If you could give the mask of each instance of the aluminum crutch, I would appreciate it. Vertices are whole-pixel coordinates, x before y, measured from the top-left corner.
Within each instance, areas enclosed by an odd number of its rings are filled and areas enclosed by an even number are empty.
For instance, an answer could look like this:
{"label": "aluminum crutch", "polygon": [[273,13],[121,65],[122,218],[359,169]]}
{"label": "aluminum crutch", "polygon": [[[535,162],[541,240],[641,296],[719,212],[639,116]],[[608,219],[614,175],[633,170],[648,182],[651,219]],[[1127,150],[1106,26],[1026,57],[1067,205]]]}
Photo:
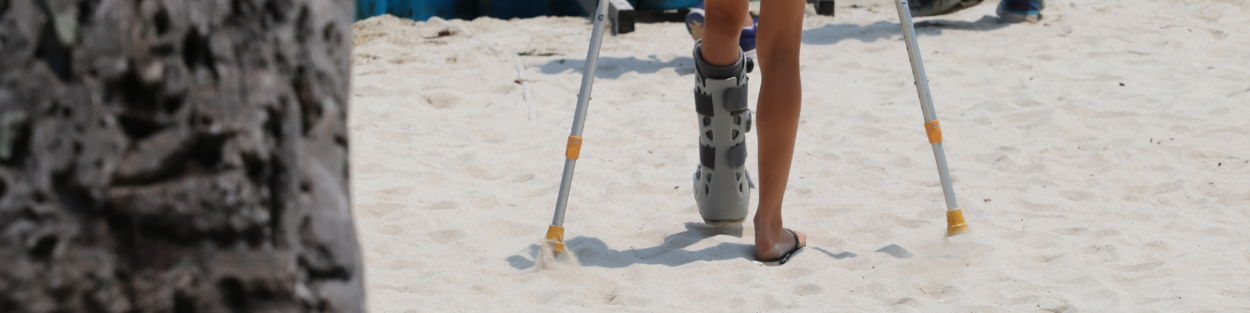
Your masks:
{"label": "aluminum crutch", "polygon": [[551,243],[555,257],[565,252],[563,223],[576,162],[579,157],[581,147],[583,140],[581,136],[585,120],[600,49],[603,37],[605,21],[609,6],[607,0],[600,0],[593,16],[593,29],[580,88],[571,132],[567,142],[565,156],[566,158],[553,220],[546,234],[546,240]]}
{"label": "aluminum crutch", "polygon": [[898,11],[901,26],[908,53],[915,82],[923,112],[925,124],[925,129],[935,157],[947,208],[948,237],[966,233],[968,229],[961,211],[958,206],[951,182],[945,155],[943,149],[941,128],[934,109],[927,78],[924,69],[907,0],[896,0],[896,7]]}

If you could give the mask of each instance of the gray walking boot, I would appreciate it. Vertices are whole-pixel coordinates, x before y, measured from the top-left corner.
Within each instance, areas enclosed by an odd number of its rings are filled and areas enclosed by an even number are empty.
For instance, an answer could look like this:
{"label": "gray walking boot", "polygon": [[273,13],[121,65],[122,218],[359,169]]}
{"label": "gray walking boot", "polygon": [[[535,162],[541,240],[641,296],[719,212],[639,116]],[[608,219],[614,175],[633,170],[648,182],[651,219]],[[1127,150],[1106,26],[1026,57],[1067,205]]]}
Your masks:
{"label": "gray walking boot", "polygon": [[743,224],[748,213],[752,184],[744,166],[747,156],[745,136],[752,128],[752,115],[748,107],[748,74],[753,68],[753,62],[740,52],[739,60],[733,64],[725,66],[717,66],[706,63],[700,55],[701,40],[695,44],[694,55],[697,70],[696,75],[695,102],[698,115],[700,164],[693,176],[695,198],[704,222],[713,225]]}

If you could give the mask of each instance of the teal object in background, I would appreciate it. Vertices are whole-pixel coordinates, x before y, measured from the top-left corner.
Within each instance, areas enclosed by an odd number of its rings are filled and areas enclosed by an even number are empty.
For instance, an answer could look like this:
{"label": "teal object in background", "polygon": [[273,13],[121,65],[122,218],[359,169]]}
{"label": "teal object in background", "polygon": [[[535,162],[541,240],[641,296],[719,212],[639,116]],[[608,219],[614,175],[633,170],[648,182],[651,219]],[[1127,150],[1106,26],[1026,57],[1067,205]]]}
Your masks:
{"label": "teal object in background", "polygon": [[628,0],[634,6],[635,10],[668,10],[692,8],[698,5],[702,0]]}
{"label": "teal object in background", "polygon": [[580,6],[576,0],[477,0],[478,16],[488,16],[494,18],[504,19],[519,18],[530,18],[542,16],[587,16],[590,14]]}
{"label": "teal object in background", "polygon": [[471,1],[461,0],[387,0],[391,2],[398,2],[399,6],[395,9],[387,11],[391,14],[404,17],[419,21],[424,21],[433,16],[437,16],[446,19],[454,19],[456,18],[470,20],[476,18],[478,15],[475,4]]}
{"label": "teal object in background", "polygon": [[384,14],[420,21],[426,21],[431,17],[436,16],[446,19],[472,19],[478,16],[476,0],[356,0],[356,20],[361,20]]}
{"label": "teal object in background", "polygon": [[359,21],[374,16],[385,14],[386,0],[355,0],[356,7],[355,14],[355,20]]}
{"label": "teal object in background", "polygon": [[[692,8],[700,4],[703,0],[627,0],[635,10],[646,11],[669,10],[683,9]],[[583,7],[593,7],[597,4],[597,0],[576,0]],[[584,10],[581,12],[586,12],[581,16],[588,16],[589,13]]]}
{"label": "teal object in background", "polygon": [[[504,19],[519,18],[531,18],[541,16],[588,16],[589,13],[578,0],[356,0],[356,21],[384,14],[420,21],[425,21],[434,16],[446,19],[461,19],[470,20],[482,16]],[[699,4],[701,0],[628,0],[636,10],[666,10],[690,8]],[[598,0],[581,0],[594,5]]]}

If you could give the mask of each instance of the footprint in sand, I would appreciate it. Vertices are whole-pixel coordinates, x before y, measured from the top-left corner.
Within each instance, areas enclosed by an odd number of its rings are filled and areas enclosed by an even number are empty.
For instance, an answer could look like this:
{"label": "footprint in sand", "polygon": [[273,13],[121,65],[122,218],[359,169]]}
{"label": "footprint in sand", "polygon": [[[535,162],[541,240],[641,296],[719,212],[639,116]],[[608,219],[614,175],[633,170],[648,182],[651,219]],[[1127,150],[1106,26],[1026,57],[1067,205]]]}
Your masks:
{"label": "footprint in sand", "polygon": [[423,61],[423,58],[421,56],[409,54],[405,54],[388,60],[389,63],[399,65],[410,63],[419,62]]}
{"label": "footprint in sand", "polygon": [[421,97],[422,102],[435,108],[440,109],[448,109],[453,108],[461,104],[463,101],[460,97],[453,93],[441,90],[436,90],[425,93]]}
{"label": "footprint in sand", "polygon": [[390,130],[378,130],[372,133],[373,137],[384,143],[395,145],[407,144],[411,142],[412,136],[410,133]]}
{"label": "footprint in sand", "polygon": [[1041,263],[1049,263],[1065,255],[1065,254],[1061,253],[1059,254],[1054,254],[1036,255],[1031,258],[1036,262]]}
{"label": "footprint in sand", "polygon": [[814,284],[800,284],[793,287],[793,291],[795,295],[801,296],[805,296],[821,294],[823,292],[823,288],[821,286]]}
{"label": "footprint in sand", "polygon": [[429,210],[452,210],[459,209],[461,205],[457,202],[451,201],[441,201],[433,204],[428,207]]}
{"label": "footprint in sand", "polygon": [[474,152],[468,152],[454,157],[451,163],[457,165],[469,165],[474,163],[477,159],[477,154]]}
{"label": "footprint in sand", "polygon": [[390,188],[379,190],[374,193],[374,197],[377,199],[387,201],[394,200],[411,194],[415,192],[414,188],[406,186],[402,186],[400,187]]}
{"label": "footprint in sand", "polygon": [[1088,234],[1090,229],[1082,227],[1073,227],[1069,228],[1058,229],[1051,232],[1063,235],[1074,236],[1078,236]]}
{"label": "footprint in sand", "polygon": [[913,219],[909,219],[901,217],[890,215],[891,219],[898,225],[909,229],[913,229],[921,227],[932,223],[930,221]]}
{"label": "footprint in sand", "polygon": [[365,85],[354,87],[352,90],[353,95],[360,97],[375,97],[384,96],[388,94],[388,90],[378,86],[374,85]]}
{"label": "footprint in sand", "polygon": [[857,125],[851,128],[851,133],[857,135],[864,137],[873,137],[888,133],[887,131],[877,128],[867,126]]}
{"label": "footprint in sand", "polygon": [[902,298],[895,302],[895,305],[904,305],[912,307],[922,307],[923,305],[922,303],[914,298],[910,297],[905,297],[907,298]]}
{"label": "footprint in sand", "polygon": [[1120,266],[1121,270],[1125,272],[1143,272],[1152,271],[1157,268],[1167,263],[1163,261],[1154,261],[1152,262],[1146,262],[1138,264],[1127,266]]}
{"label": "footprint in sand", "polygon": [[383,173],[387,171],[386,167],[379,163],[368,163],[361,162],[353,164],[353,172],[358,173],[366,174],[370,174]]}
{"label": "footprint in sand", "polygon": [[1091,245],[1082,249],[1082,253],[1091,256],[1099,256],[1099,259],[1110,262],[1119,260],[1120,256],[1117,251],[1116,246],[1108,244],[1109,245]]}
{"label": "footprint in sand", "polygon": [[465,238],[465,232],[459,230],[451,229],[446,229],[444,230],[434,231],[427,234],[428,237],[435,242],[441,244],[447,244]]}
{"label": "footprint in sand", "polygon": [[403,205],[399,203],[385,202],[377,202],[379,203],[366,204],[362,204],[358,205],[359,208],[364,210],[370,214],[374,217],[382,217],[399,210],[403,208]]}
{"label": "footprint in sand", "polygon": [[512,179],[511,181],[515,183],[522,183],[527,182],[535,178],[535,174],[531,173],[526,173],[517,176]]}
{"label": "footprint in sand", "polygon": [[381,225],[370,227],[370,230],[374,231],[381,234],[388,235],[397,235],[403,233],[404,228],[398,225]]}
{"label": "footprint in sand", "polygon": [[1083,190],[1074,190],[1070,191],[1064,191],[1060,193],[1063,197],[1073,201],[1081,202],[1082,201],[1087,201],[1095,198],[1096,194],[1092,192]]}
{"label": "footprint in sand", "polygon": [[[1160,241],[1153,241],[1146,244],[1145,247],[1155,255],[1162,255],[1171,252],[1171,247],[1167,243]],[[1250,255],[1247,256],[1250,257]],[[1250,261],[1250,259],[1247,260]]]}
{"label": "footprint in sand", "polygon": [[478,165],[470,165],[460,169],[460,173],[478,180],[491,181],[499,179],[502,175],[500,171],[489,165]]}
{"label": "footprint in sand", "polygon": [[1112,237],[1119,236],[1122,232],[1118,230],[1112,229],[1104,229],[1097,231],[1093,234],[1094,238],[1099,238]]}

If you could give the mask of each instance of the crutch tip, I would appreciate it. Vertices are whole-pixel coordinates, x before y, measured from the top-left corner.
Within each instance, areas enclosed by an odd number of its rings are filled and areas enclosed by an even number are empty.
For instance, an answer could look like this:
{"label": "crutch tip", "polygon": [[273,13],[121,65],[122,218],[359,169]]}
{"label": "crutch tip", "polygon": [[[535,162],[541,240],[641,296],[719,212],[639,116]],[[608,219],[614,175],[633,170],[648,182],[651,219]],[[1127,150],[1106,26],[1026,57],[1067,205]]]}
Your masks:
{"label": "crutch tip", "polygon": [[565,246],[563,241],[564,233],[564,228],[560,226],[550,225],[546,235],[546,243],[550,245],[552,249],[554,256],[558,257],[560,255],[565,252]]}
{"label": "crutch tip", "polygon": [[970,230],[966,224],[961,224],[959,225],[953,225],[948,227],[947,233],[947,237],[951,237],[963,234],[968,232]]}
{"label": "crutch tip", "polygon": [[948,222],[947,237],[950,237],[966,233],[969,229],[959,208],[954,210],[947,211],[947,220]]}

